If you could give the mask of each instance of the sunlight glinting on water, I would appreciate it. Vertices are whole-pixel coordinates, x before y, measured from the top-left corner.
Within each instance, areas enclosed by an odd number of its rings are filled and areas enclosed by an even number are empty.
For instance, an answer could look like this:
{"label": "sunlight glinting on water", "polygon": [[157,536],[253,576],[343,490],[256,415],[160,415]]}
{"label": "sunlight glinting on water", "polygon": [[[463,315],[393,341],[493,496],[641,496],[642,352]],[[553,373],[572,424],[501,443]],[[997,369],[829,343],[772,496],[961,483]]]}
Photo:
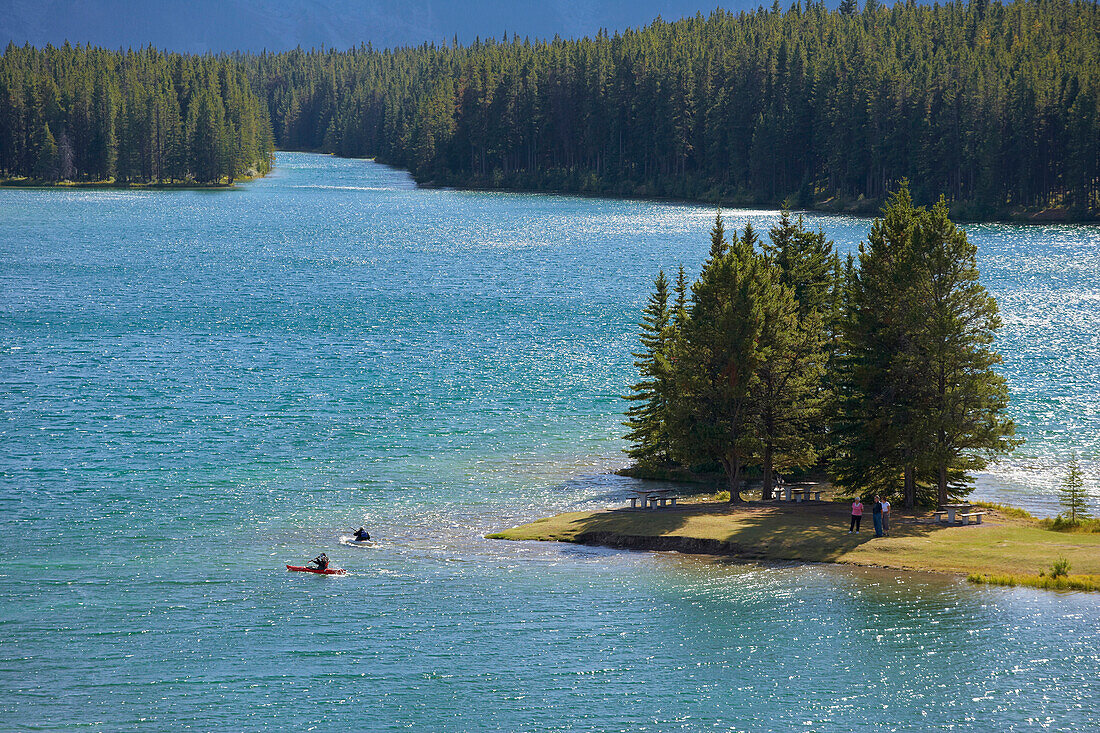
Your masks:
{"label": "sunlight glinting on water", "polygon": [[[109,730],[770,730],[1086,730],[1097,726],[1099,614],[1091,596],[971,586],[952,577],[817,565],[754,566],[719,559],[483,539],[490,531],[562,511],[618,505],[633,481],[607,472],[625,464],[621,423],[639,315],[657,271],[683,264],[692,278],[706,255],[713,209],[672,203],[417,189],[406,174],[370,162],[281,153],[273,176],[226,192],[0,191],[0,539],[18,558],[0,571],[1,728]],[[980,225],[968,229],[978,248],[983,280],[999,300],[1005,324],[998,341],[1024,446],[979,476],[976,495],[1053,513],[1066,456],[1079,451],[1094,498],[1100,446],[1099,227]],[[847,254],[867,234],[868,219],[810,215]],[[287,573],[322,550],[350,572],[340,578]],[[726,211],[728,229],[767,231],[776,211]],[[370,547],[347,542],[361,524],[376,538]]]}

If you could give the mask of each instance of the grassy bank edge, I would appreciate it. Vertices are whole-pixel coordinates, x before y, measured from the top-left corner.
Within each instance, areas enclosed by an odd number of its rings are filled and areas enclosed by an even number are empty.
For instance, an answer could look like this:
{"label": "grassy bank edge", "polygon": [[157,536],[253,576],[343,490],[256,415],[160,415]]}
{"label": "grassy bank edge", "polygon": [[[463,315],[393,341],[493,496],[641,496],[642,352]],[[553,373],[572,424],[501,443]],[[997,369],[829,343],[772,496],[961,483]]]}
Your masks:
{"label": "grassy bank edge", "polygon": [[[485,535],[487,539],[554,541],[628,549],[731,556],[748,561],[817,562],[949,574],[982,582],[1060,590],[1100,590],[1100,534],[1052,531],[1024,510],[993,505],[984,524],[950,527],[936,523],[929,512],[897,512],[897,522],[888,536],[876,539],[866,528],[860,536],[847,533],[847,506],[829,502],[782,505],[754,502],[738,507],[712,502],[696,502],[674,510],[568,512]],[[1059,557],[1068,555],[1078,575],[1058,578],[1034,575]]]}
{"label": "grassy bank edge", "polygon": [[1087,575],[1073,575],[1054,577],[1046,575],[992,575],[976,573],[972,573],[967,575],[967,580],[972,583],[1013,587],[1022,586],[1054,590],[1071,590],[1100,592],[1100,577]]}

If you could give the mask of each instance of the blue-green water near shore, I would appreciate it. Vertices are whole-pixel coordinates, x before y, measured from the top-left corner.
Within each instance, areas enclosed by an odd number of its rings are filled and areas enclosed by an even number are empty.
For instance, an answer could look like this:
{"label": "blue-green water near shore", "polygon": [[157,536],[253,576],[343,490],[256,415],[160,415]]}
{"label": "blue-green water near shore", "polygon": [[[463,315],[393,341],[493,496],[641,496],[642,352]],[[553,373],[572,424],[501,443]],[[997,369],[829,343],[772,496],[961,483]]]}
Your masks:
{"label": "blue-green water near shore", "polygon": [[[712,209],[678,204],[416,189],[405,174],[370,162],[281,153],[273,176],[226,192],[0,191],[0,539],[9,557],[0,575],[0,730],[649,730],[1083,730],[1100,725],[1100,603],[1093,595],[975,587],[948,577],[813,566],[759,568],[699,558],[481,539],[487,531],[564,509],[608,505],[630,482],[606,473],[622,464],[620,416],[638,315],[658,267],[696,269],[705,255]],[[1061,460],[1076,449],[1091,471],[1100,452],[1100,229],[1095,226],[970,226],[986,284],[999,298],[1006,324],[999,342],[1025,447],[980,476],[978,494],[1052,513]],[[868,220],[812,216],[846,252],[866,234]],[[282,569],[324,550],[350,573],[340,578],[302,577]],[[341,545],[340,537],[363,523],[380,539],[370,550]],[[730,211],[730,226],[768,227],[776,212]]]}

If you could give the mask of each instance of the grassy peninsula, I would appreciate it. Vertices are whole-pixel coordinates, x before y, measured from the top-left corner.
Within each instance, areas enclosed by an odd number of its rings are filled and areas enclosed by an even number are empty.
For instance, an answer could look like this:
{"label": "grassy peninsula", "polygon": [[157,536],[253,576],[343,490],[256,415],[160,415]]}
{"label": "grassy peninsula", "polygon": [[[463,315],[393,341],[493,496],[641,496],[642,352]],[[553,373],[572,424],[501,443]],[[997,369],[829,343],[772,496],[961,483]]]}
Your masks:
{"label": "grassy peninsula", "polygon": [[1084,579],[1100,589],[1100,533],[1066,533],[1043,528],[1041,521],[1018,511],[990,507],[982,525],[948,526],[936,523],[930,511],[894,509],[890,534],[876,539],[868,516],[861,533],[848,534],[848,505],[834,502],[775,503],[754,501],[736,505],[715,501],[702,501],[660,510],[612,510],[565,513],[488,535],[493,539],[557,541],[627,548],[727,555],[748,560],[822,562],[968,575],[1014,577],[1020,585],[1046,571],[1060,558],[1068,560],[1073,578]]}

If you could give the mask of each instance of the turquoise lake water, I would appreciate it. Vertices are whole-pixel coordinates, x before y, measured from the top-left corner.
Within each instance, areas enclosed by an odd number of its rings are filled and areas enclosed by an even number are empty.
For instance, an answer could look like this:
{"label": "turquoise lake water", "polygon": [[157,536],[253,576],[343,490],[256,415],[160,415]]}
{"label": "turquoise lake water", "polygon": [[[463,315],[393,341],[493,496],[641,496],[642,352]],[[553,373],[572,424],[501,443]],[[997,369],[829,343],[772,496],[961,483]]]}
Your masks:
{"label": "turquoise lake water", "polygon": [[[684,264],[693,275],[706,254],[713,209],[680,204],[416,189],[406,174],[370,162],[281,153],[273,176],[226,192],[0,191],[0,539],[9,556],[0,576],[0,730],[159,730],[671,731],[1086,730],[1100,725],[1100,603],[1094,595],[976,587],[947,577],[821,566],[755,567],[714,559],[481,539],[489,531],[562,510],[612,505],[631,482],[607,473],[624,464],[620,423],[638,316],[657,270]],[[984,280],[1001,305],[1006,324],[999,339],[1024,447],[977,478],[979,495],[1054,514],[1062,461],[1074,450],[1095,477],[1100,441],[1100,226],[971,226]],[[867,232],[869,220],[814,215],[808,218],[849,252]],[[350,575],[323,579],[284,571],[324,550]],[[728,227],[770,226],[776,211],[727,211]],[[346,546],[340,538],[364,523],[380,541],[373,549]]]}

